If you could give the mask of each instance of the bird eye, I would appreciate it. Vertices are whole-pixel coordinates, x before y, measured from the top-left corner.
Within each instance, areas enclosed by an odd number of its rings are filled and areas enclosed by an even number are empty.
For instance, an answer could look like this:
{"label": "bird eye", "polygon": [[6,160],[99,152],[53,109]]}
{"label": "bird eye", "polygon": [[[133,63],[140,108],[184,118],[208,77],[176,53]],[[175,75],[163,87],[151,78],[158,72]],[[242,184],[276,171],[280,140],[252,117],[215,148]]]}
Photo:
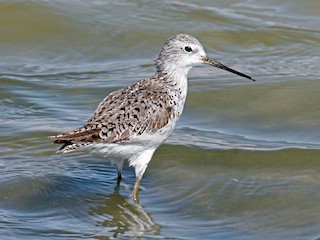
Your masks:
{"label": "bird eye", "polygon": [[183,49],[187,52],[192,52],[192,48],[189,46],[187,46]]}

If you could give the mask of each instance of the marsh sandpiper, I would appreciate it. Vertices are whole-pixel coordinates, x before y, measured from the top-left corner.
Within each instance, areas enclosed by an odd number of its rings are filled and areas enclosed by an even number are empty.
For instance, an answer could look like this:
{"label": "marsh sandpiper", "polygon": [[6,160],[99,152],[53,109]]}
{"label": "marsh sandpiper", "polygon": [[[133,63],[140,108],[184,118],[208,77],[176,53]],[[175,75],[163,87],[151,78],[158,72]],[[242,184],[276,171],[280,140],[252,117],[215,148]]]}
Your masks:
{"label": "marsh sandpiper", "polygon": [[118,178],[121,179],[121,173],[124,160],[128,160],[130,166],[134,167],[136,177],[132,195],[135,202],[138,202],[138,193],[140,182],[151,159],[156,149],[162,144],[172,131],[182,113],[187,93],[187,75],[190,69],[194,66],[202,64],[207,64],[215,67],[220,68],[251,80],[256,81],[249,76],[227,67],[219,62],[208,57],[199,41],[190,35],[184,34],[179,34],[170,38],[165,42],[155,63],[156,71],[152,77],[137,82],[132,85],[110,93],[100,104],[84,126],[56,136],[52,136],[54,143],[63,144],[58,153],[66,153],[78,150],[86,150],[92,153],[97,153],[109,159],[116,165],[118,173]]}

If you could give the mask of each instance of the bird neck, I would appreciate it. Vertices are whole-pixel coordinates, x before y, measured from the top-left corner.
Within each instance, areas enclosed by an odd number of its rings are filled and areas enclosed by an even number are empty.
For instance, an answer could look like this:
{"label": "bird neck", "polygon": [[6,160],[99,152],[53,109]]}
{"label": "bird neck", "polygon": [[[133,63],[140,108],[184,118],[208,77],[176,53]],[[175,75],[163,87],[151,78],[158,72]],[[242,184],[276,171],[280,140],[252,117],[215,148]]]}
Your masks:
{"label": "bird neck", "polygon": [[162,58],[159,57],[156,61],[156,67],[157,73],[164,73],[170,76],[175,77],[176,75],[180,75],[186,77],[187,77],[187,75],[192,66],[190,65],[188,66],[184,64],[180,64],[182,63],[178,61],[163,61]]}
{"label": "bird neck", "polygon": [[190,69],[183,68],[185,69],[175,68],[168,68],[164,69],[157,69],[156,75],[156,79],[160,80],[163,85],[167,88],[176,93],[181,102],[179,102],[183,105],[185,101],[187,93],[188,86],[187,79],[187,74],[189,70]]}
{"label": "bird neck", "polygon": [[176,64],[161,62],[157,61],[156,66],[156,74],[160,76],[164,76],[164,78],[166,82],[171,82],[177,86],[179,87],[183,87],[187,85],[187,77],[188,73],[191,68],[191,65],[190,67],[186,66],[180,66]]}

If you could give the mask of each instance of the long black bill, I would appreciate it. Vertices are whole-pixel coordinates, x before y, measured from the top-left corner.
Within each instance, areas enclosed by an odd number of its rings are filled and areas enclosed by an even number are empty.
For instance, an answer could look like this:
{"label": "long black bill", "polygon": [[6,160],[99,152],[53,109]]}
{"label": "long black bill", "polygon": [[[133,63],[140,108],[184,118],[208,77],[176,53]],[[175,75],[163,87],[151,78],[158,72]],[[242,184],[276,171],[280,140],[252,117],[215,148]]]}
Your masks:
{"label": "long black bill", "polygon": [[253,81],[255,81],[255,79],[247,75],[232,69],[215,60],[208,58],[210,57],[205,57],[203,61],[204,61],[205,64],[208,64],[215,67],[228,71],[232,73],[236,74],[245,78],[247,78]]}

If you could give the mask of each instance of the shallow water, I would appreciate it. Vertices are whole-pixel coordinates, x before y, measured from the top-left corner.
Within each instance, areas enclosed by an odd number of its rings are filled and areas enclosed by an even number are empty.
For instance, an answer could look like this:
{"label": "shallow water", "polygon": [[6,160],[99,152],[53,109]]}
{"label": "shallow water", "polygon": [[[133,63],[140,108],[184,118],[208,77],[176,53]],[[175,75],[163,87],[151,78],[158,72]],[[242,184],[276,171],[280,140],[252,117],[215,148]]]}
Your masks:
{"label": "shallow water", "polygon": [[[0,6],[0,107],[1,111],[0,196],[0,239],[108,239],[116,238],[195,239],[320,239],[320,234],[320,140],[319,127],[320,111],[319,72],[320,50],[319,1],[261,1],[257,0],[200,1],[94,1],[73,0],[69,1],[1,1]],[[255,83],[223,71],[206,66],[195,67],[189,74],[189,92],[184,112],[174,132],[154,156],[141,183],[140,205],[135,205],[129,196],[134,182],[134,170],[125,165],[123,181],[117,185],[115,168],[106,160],[82,153],[55,155],[56,148],[47,137],[82,125],[104,96],[114,90],[149,76],[154,72],[153,63],[163,42],[171,35],[183,32],[196,36],[203,44],[208,55],[231,67],[255,77]]]}

